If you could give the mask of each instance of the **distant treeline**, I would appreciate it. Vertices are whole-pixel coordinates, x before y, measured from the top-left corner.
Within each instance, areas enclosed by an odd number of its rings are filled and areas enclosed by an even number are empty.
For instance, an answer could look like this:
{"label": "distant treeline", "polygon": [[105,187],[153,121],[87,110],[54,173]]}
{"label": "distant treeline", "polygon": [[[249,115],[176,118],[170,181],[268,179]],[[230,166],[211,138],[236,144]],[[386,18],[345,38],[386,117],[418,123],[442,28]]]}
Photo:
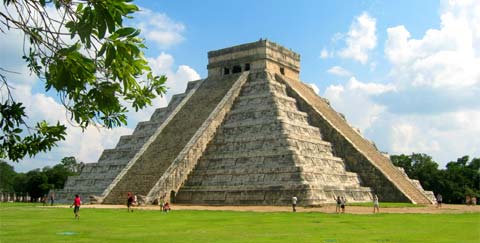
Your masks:
{"label": "distant treeline", "polygon": [[45,167],[42,169],[38,169],[32,170],[26,173],[19,173],[15,172],[13,167],[6,162],[0,160],[0,193],[14,193],[18,196],[24,196],[29,195],[31,201],[36,201],[48,193],[52,189],[62,189],[68,176],[76,175],[79,174],[83,166],[83,163],[79,162],[73,157],[65,157],[60,162],[60,163],[52,167]]}
{"label": "distant treeline", "polygon": [[450,203],[454,204],[465,203],[466,196],[474,196],[478,198],[480,195],[480,158],[474,158],[470,161],[468,156],[464,156],[448,163],[445,169],[439,169],[437,163],[429,156],[425,154],[414,154],[410,155],[393,155],[390,157],[392,161],[396,166],[403,167],[410,178],[419,180],[422,186],[426,190],[433,191],[436,196],[439,192],[442,195],[444,203]]}

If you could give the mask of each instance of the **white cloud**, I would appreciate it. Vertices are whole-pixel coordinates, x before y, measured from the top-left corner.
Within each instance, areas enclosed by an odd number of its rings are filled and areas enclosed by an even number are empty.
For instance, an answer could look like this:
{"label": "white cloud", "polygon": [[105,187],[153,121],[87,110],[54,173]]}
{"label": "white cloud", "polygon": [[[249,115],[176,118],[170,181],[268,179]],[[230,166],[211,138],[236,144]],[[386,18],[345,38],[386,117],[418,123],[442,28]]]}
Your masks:
{"label": "white cloud", "polygon": [[170,94],[175,93],[182,93],[185,89],[188,82],[189,81],[201,79],[198,73],[190,67],[185,65],[181,65],[175,70],[173,66],[174,62],[174,59],[172,55],[163,52],[155,58],[147,58],[153,71],[158,75],[164,74],[168,77],[166,85],[170,88],[168,91]]}
{"label": "white cloud", "polygon": [[448,112],[431,116],[427,116],[420,114],[400,115],[386,112],[382,115],[382,119],[378,119],[376,123],[366,131],[367,136],[371,137],[375,141],[380,142],[382,148],[394,154],[409,154],[413,152],[420,153],[425,153],[431,155],[440,163],[444,165],[448,162],[465,155],[476,156],[480,156],[479,152],[480,140],[477,135],[480,134],[480,127],[477,125],[480,120],[480,111],[476,110],[465,110],[461,111]]}
{"label": "white cloud", "polygon": [[326,59],[330,57],[332,57],[332,53],[330,52],[325,48],[324,47],[321,51],[320,56],[321,59]]}
{"label": "white cloud", "polygon": [[433,114],[413,113],[395,113],[390,111],[389,106],[375,101],[378,95],[388,95],[396,91],[396,87],[390,84],[365,83],[352,78],[344,85],[330,85],[323,94],[336,110],[346,115],[348,122],[361,130],[364,136],[374,141],[381,151],[385,151],[394,154],[404,153],[409,154],[413,152],[420,153],[426,153],[433,156],[436,161],[443,165],[447,162],[464,155],[479,156],[480,138],[479,140],[480,130],[480,109],[467,109]]}
{"label": "white cloud", "polygon": [[[394,66],[391,75],[399,78],[396,79],[404,85],[423,86],[456,90],[480,85],[480,34],[478,34],[480,23],[480,2],[463,2],[461,6],[459,1],[451,1],[451,5],[447,5],[441,16],[441,24],[440,29],[429,29],[421,39],[413,39],[407,29],[403,26],[399,26],[387,29],[388,37],[385,48],[385,53],[388,59]],[[470,15],[470,10],[477,10],[474,14]]]}
{"label": "white cloud", "polygon": [[352,76],[352,73],[348,70],[342,67],[338,66],[334,66],[327,70],[328,73],[338,76],[345,77]]}
{"label": "white cloud", "polygon": [[385,107],[372,101],[370,97],[372,95],[378,95],[395,89],[392,85],[385,85],[373,83],[364,83],[359,81],[353,76],[347,83],[346,85],[332,85],[327,88],[324,93],[323,96],[328,99],[336,110],[345,114],[348,121],[355,126],[362,130],[369,128],[373,123],[374,121],[378,119],[381,113],[385,111]]}
{"label": "white cloud", "polygon": [[142,35],[144,35],[147,41],[153,42],[161,48],[167,48],[173,45],[180,43],[185,39],[183,33],[186,27],[183,23],[177,22],[168,17],[165,13],[158,13],[148,9],[142,8],[135,18],[136,25],[142,30]]}
{"label": "white cloud", "polygon": [[354,60],[358,61],[363,64],[367,63],[369,56],[369,51],[375,48],[377,43],[376,28],[376,19],[371,17],[367,13],[363,13],[363,14],[357,17],[350,27],[350,29],[345,38],[346,44],[347,46],[339,52],[340,57],[346,58],[350,58]]}

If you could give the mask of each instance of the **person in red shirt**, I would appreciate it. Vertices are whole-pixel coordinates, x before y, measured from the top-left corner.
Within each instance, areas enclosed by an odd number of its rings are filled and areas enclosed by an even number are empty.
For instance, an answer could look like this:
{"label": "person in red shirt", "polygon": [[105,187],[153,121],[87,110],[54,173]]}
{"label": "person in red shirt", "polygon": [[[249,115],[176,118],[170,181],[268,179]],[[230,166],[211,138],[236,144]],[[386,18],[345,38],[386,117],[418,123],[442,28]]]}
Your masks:
{"label": "person in red shirt", "polygon": [[73,204],[72,203],[71,207],[74,206],[74,209],[75,219],[79,219],[79,211],[81,203],[81,202],[80,198],[78,194],[76,194],[75,197]]}
{"label": "person in red shirt", "polygon": [[168,202],[166,202],[163,207],[163,211],[167,213],[171,210],[170,206]]}
{"label": "person in red shirt", "polygon": [[127,197],[128,195],[127,202],[127,208],[128,212],[133,212],[133,209],[131,208],[133,204],[134,198],[135,197],[133,197],[131,192],[128,192]]}

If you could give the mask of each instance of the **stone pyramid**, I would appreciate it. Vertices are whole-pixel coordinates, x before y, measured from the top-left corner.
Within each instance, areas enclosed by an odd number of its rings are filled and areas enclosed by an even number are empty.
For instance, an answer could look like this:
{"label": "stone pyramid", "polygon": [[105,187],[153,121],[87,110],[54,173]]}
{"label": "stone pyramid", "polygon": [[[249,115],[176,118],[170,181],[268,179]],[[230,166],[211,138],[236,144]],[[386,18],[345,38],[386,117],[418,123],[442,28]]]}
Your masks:
{"label": "stone pyramid", "polygon": [[145,203],[154,203],[160,200],[189,204],[242,205],[289,205],[292,196],[297,196],[301,205],[315,205],[334,202],[335,196],[345,196],[349,202],[364,202],[372,200],[372,194],[376,193],[382,201],[392,201],[428,204],[433,202],[433,194],[423,190],[418,182],[411,180],[371,143],[347,123],[343,117],[332,109],[326,100],[316,95],[314,91],[299,80],[300,56],[292,51],[267,40],[260,41],[209,52],[208,77],[203,80],[190,82],[185,93],[173,97],[168,107],[157,109],[150,120],[139,124],[132,135],[122,137],[115,149],[105,150],[97,163],[87,164],[78,177],[69,177],[63,190],[57,193],[57,199],[68,200],[78,193],[85,198],[92,196],[96,203],[124,204],[128,191],[140,196]]}

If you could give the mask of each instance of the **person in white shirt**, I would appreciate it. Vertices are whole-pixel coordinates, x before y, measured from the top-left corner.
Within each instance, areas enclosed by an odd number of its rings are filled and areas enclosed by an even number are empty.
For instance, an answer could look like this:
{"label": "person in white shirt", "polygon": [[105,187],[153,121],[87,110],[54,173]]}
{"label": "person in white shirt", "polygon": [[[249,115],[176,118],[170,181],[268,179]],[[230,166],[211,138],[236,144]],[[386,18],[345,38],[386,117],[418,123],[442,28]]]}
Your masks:
{"label": "person in white shirt", "polygon": [[297,197],[293,196],[292,199],[292,206],[293,212],[296,212],[296,209],[297,199],[298,201]]}
{"label": "person in white shirt", "polygon": [[375,193],[373,199],[374,208],[373,212],[374,214],[376,210],[378,214],[379,212],[379,200],[377,195]]}

